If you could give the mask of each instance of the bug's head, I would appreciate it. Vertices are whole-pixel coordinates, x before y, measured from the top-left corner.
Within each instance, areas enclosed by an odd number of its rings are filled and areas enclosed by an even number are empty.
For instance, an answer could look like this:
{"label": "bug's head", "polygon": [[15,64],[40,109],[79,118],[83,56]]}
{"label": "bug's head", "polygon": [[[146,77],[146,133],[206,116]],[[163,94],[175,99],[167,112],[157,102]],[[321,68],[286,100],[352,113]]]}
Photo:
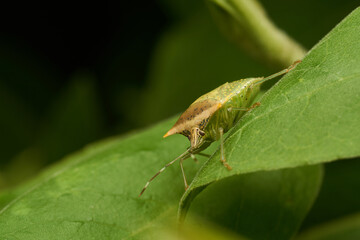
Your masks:
{"label": "bug's head", "polygon": [[202,149],[204,149],[210,144],[206,139],[206,135],[203,129],[205,129],[208,122],[213,113],[217,111],[221,106],[219,102],[215,100],[206,98],[205,100],[199,100],[199,99],[189,106],[189,108],[182,114],[178,120],[174,125],[163,137],[167,137],[176,134],[180,134],[185,136],[189,139],[191,146],[191,152],[197,152]]}
{"label": "bug's head", "polygon": [[203,131],[197,127],[193,127],[190,132],[189,136],[188,137],[190,141],[191,147],[193,149],[197,149],[201,147],[203,145],[204,141],[205,132]]}
{"label": "bug's head", "polygon": [[206,148],[209,144],[205,139],[205,132],[198,127],[196,126],[194,127],[193,127],[189,130],[185,130],[178,132],[173,132],[173,130],[172,129],[168,130],[170,131],[163,136],[166,137],[177,133],[183,135],[189,139],[190,143],[191,152],[196,152],[201,151],[201,150]]}

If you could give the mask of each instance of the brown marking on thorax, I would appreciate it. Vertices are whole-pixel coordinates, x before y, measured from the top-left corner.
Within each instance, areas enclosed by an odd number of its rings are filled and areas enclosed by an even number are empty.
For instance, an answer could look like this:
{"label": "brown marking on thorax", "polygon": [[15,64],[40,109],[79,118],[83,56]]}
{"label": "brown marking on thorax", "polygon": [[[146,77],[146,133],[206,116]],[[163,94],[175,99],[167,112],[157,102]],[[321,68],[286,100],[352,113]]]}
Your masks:
{"label": "brown marking on thorax", "polygon": [[196,101],[182,114],[178,120],[174,125],[164,136],[165,137],[178,133],[179,133],[188,137],[193,127],[198,127],[201,129],[205,128],[207,122],[210,116],[217,110],[221,107],[221,103],[219,101],[212,99],[206,99],[201,101]]}

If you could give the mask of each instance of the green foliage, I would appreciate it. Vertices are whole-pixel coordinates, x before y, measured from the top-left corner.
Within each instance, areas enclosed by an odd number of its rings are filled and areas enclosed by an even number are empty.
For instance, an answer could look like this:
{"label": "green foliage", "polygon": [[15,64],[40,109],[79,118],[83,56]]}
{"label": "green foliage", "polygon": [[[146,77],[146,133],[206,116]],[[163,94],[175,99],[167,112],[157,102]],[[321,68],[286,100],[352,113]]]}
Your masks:
{"label": "green foliage", "polygon": [[236,175],[229,178],[225,178],[221,181],[216,181],[208,187],[191,203],[190,212],[198,215],[219,225],[238,233],[251,239],[289,239],[295,234],[306,214],[309,210],[319,190],[322,176],[319,164],[314,166],[300,167],[275,171],[259,172],[241,175]]}
{"label": "green foliage", "polygon": [[[216,142],[206,152],[214,153],[210,159],[198,158],[203,165],[188,160],[184,163],[187,177],[194,180],[184,195],[180,168],[176,166],[169,168],[155,180],[140,199],[138,195],[147,180],[165,164],[183,152],[189,143],[181,135],[161,140],[162,135],[172,126],[176,118],[165,121],[145,130],[103,141],[89,146],[48,169],[35,179],[18,188],[0,194],[0,239],[176,239],[172,230],[177,214],[183,221],[183,239],[209,238],[216,239],[233,239],[238,238],[221,231],[225,229],[239,235],[239,239],[289,239],[296,235],[303,220],[308,215],[304,225],[306,230],[298,239],[359,239],[359,214],[318,227],[313,225],[359,211],[358,180],[359,159],[340,161],[326,165],[324,179],[322,163],[360,156],[360,83],[360,9],[356,9],[310,51],[301,64],[283,78],[260,100],[262,105],[243,117],[227,136],[225,144],[226,156],[233,170],[228,172],[220,163]],[[206,23],[206,14],[193,19],[197,24],[184,24],[180,35],[161,45],[159,59],[150,78],[157,84],[140,101],[145,110],[138,117],[144,121],[155,121],[175,98],[185,104],[189,99],[178,98],[186,87],[186,81],[191,81],[211,79],[207,87],[215,87],[217,77],[213,77],[213,67],[226,68],[227,62],[220,66],[210,60],[198,58],[205,61],[204,65],[188,68],[192,63],[187,61],[193,56],[175,52],[179,46],[192,46],[200,52],[197,57],[222,42],[218,36],[210,40],[204,48],[199,48],[212,33],[211,27],[201,28],[202,23]],[[97,109],[93,85],[81,80],[83,76],[72,84],[55,105],[55,111],[49,114],[53,126],[37,143],[56,157],[98,134],[101,123]],[[53,142],[67,131],[72,133],[71,143],[56,147]],[[225,53],[236,60],[238,54],[231,47],[224,45]],[[236,62],[232,62],[225,79],[231,79],[235,74]],[[176,85],[165,80],[175,72],[179,74]],[[164,66],[167,71],[161,72],[162,63],[169,56],[173,56],[175,60]],[[194,35],[198,41],[193,45],[188,42]],[[189,96],[198,92],[201,85],[197,85]],[[212,227],[207,222],[223,227],[219,230]],[[171,233],[162,238],[165,229]],[[34,151],[24,152],[34,157]],[[319,197],[309,212],[320,190]],[[217,54],[222,54],[221,48],[217,48]],[[81,99],[88,99],[86,106]],[[71,115],[75,118],[61,118]]]}
{"label": "green foliage", "polygon": [[[145,194],[141,199],[137,196],[148,178],[160,168],[159,160],[168,161],[177,153],[181,152],[186,144],[183,138],[173,138],[168,141],[159,139],[159,134],[171,126],[172,121],[168,121],[145,131],[125,138],[120,138],[91,146],[71,157],[60,165],[48,172],[11,203],[0,211],[0,234],[1,238],[46,239],[68,239],[76,237],[85,239],[91,237],[100,239],[106,236],[113,239],[133,236],[139,238],[145,238],[153,228],[160,221],[167,217],[176,215],[176,204],[183,191],[183,183],[179,176],[180,172],[178,168],[170,168]],[[196,169],[188,171],[189,177],[194,175]]]}
{"label": "green foliage", "polygon": [[323,182],[319,195],[310,213],[309,213],[302,226],[303,229],[307,229],[312,226],[320,224],[330,220],[335,222],[338,218],[360,212],[360,191],[353,191],[356,189],[360,189],[360,182],[357,174],[360,172],[360,158],[356,158],[354,159],[350,159],[346,161],[337,161],[326,164],[324,170],[326,174],[324,175]]}
{"label": "green foliage", "polygon": [[309,231],[305,232],[299,236],[296,240],[352,240],[360,238],[360,214],[355,214],[357,215],[350,216],[330,223],[324,224]]}
{"label": "green foliage", "polygon": [[[194,177],[199,166],[188,160],[185,165],[187,176],[194,179],[181,201],[180,210],[184,214],[193,201],[190,212],[252,239],[287,239],[295,234],[317,195],[322,178],[321,167],[316,164],[360,155],[359,113],[360,91],[359,78],[360,46],[359,37],[360,10],[358,9],[342,22],[314,48],[309,53],[298,67],[286,76],[263,97],[261,106],[245,116],[227,137],[225,144],[227,158],[234,170],[228,171],[220,164],[218,151],[205,163]],[[7,239],[100,239],[130,238],[135,239],[154,239],[168,220],[176,216],[177,203],[183,191],[180,169],[172,167],[154,181],[142,198],[138,198],[138,194],[146,180],[161,167],[160,161],[167,162],[185,150],[186,140],[179,136],[163,140],[159,137],[173,124],[175,119],[171,119],[147,130],[92,145],[43,173],[38,179],[27,185],[26,190],[5,194],[1,199],[4,206],[0,212],[0,237]],[[6,204],[11,194],[18,195],[14,200]],[[359,229],[356,224],[351,229]]]}

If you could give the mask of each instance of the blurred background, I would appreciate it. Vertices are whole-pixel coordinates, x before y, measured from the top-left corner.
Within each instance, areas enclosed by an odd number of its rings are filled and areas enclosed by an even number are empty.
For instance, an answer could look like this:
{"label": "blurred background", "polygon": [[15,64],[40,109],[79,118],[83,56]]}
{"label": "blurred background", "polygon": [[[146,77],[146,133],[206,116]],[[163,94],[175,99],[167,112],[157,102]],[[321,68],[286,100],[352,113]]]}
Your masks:
{"label": "blurred background", "polygon": [[[248,77],[265,76],[280,69],[270,68],[253,59],[226,39],[219,31],[204,1],[185,0],[129,1],[65,1],[60,2],[48,1],[33,1],[21,3],[10,1],[2,3],[0,20],[0,190],[10,188],[33,176],[43,168],[80,149],[88,143],[148,126],[182,111],[199,96],[227,81]],[[308,50],[357,6],[358,0],[289,0],[261,1],[269,16],[277,25]]]}

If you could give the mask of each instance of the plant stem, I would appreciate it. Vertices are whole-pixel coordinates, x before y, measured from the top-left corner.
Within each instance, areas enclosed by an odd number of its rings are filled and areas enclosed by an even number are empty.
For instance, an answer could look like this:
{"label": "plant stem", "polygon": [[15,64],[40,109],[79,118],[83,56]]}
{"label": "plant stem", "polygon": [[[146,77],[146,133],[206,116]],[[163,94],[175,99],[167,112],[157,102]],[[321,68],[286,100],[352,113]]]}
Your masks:
{"label": "plant stem", "polygon": [[234,42],[246,51],[252,56],[266,63],[277,68],[283,68],[291,65],[294,61],[302,59],[306,52],[304,48],[276,26],[267,16],[262,6],[255,0],[206,0],[215,19],[224,33]]}

